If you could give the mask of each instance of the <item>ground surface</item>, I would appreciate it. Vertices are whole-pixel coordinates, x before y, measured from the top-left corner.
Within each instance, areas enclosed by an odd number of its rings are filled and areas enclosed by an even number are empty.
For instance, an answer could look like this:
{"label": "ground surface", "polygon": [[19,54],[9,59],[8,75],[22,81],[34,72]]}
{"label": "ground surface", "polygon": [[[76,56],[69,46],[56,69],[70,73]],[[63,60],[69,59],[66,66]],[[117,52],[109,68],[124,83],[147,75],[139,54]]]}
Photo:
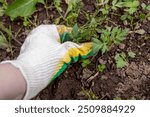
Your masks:
{"label": "ground surface", "polygon": [[[137,34],[132,34],[128,35],[126,39],[122,45],[113,47],[111,49],[108,53],[103,55],[99,53],[96,57],[91,58],[92,62],[85,68],[82,67],[80,62],[76,63],[70,65],[66,71],[53,82],[36,97],[33,99],[150,99],[150,21],[147,20],[143,21],[139,21],[140,27],[146,31],[146,35],[144,36]],[[26,27],[22,26],[22,20],[19,18],[13,22],[9,20],[8,16],[4,16],[0,18],[0,19],[4,24],[7,28],[10,24],[15,35],[15,40],[20,41],[18,43],[13,40],[12,45],[14,45],[13,51],[15,52],[12,56],[9,51],[8,53],[6,50],[0,49],[0,61],[9,59],[13,59],[17,57],[20,49],[21,43],[23,43],[26,36],[33,27],[33,25]],[[49,17],[46,16],[46,12],[43,5],[38,4],[38,11],[33,15],[37,15],[38,19],[37,25],[44,23],[52,23],[54,18],[57,18],[59,15],[56,10],[52,8],[48,10]],[[117,69],[115,64],[114,57],[118,52],[123,52],[127,53],[129,51],[136,53],[136,57],[128,60],[128,65],[121,69]],[[88,1],[84,0],[84,9],[90,12],[94,12],[95,8],[94,7],[94,0]],[[100,63],[105,63],[107,67],[102,73],[98,72],[96,66]],[[110,16],[111,20],[122,27],[129,27],[119,22],[118,16]],[[78,18],[78,23],[83,25],[85,21],[86,22],[84,18],[81,13]],[[143,1],[149,5],[149,0],[145,1]],[[64,9],[66,9],[66,5],[62,5]],[[145,36],[148,38],[149,39],[145,39]]]}

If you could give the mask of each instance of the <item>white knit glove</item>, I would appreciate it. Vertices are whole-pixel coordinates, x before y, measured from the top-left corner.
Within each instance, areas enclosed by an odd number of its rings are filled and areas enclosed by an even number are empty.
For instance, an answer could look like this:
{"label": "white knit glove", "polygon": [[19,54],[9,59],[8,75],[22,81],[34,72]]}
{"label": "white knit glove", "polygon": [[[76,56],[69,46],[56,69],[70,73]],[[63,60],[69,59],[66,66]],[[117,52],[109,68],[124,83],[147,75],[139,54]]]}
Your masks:
{"label": "white knit glove", "polygon": [[59,27],[55,25],[41,25],[33,30],[28,36],[25,41],[21,48],[20,54],[16,60],[1,62],[4,63],[10,63],[16,67],[19,68],[23,75],[26,81],[27,85],[27,89],[25,94],[24,99],[30,99],[37,95],[40,91],[44,89],[47,85],[64,71],[71,62],[76,62],[79,58],[84,58],[88,57],[91,53],[92,44],[90,43],[85,43],[81,45],[78,45],[72,42],[66,42],[62,44],[60,42],[60,38],[58,30]]}

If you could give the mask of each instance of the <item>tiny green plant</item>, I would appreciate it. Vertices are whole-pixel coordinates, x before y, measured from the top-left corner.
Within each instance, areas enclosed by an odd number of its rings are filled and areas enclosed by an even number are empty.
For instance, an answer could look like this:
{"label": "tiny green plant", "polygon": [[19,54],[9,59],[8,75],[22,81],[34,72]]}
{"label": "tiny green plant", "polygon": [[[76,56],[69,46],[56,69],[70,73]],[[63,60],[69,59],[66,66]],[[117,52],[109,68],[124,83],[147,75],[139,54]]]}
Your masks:
{"label": "tiny green plant", "polygon": [[117,53],[115,57],[116,64],[117,68],[122,68],[126,66],[129,59],[130,58],[135,58],[136,54],[134,52],[130,51],[127,53],[127,56],[124,52],[120,53]]}
{"label": "tiny green plant", "polygon": [[[108,5],[108,2],[105,3],[105,5],[103,5],[103,8],[100,9],[100,10],[102,12],[103,15],[108,15],[109,14],[109,5]],[[108,1],[108,0],[107,0]]]}
{"label": "tiny green plant", "polygon": [[102,54],[106,53],[113,44],[117,45],[121,43],[125,38],[128,33],[128,29],[121,30],[123,29],[117,27],[111,28],[113,27],[106,27],[106,29],[102,29],[101,33],[101,37],[100,41],[99,39],[93,39],[93,52],[96,53],[100,51],[101,49]]}
{"label": "tiny green plant", "polygon": [[112,8],[113,10],[117,10],[118,8],[122,8],[123,6],[123,2],[120,0],[113,0],[112,3]]}
{"label": "tiny green plant", "polygon": [[140,4],[141,3],[137,0],[127,0],[123,2],[123,6],[127,8],[127,9],[124,10],[130,14],[132,14],[136,12],[137,11]]}
{"label": "tiny green plant", "polygon": [[133,58],[135,58],[136,54],[134,52],[130,51],[128,53],[128,57]]}
{"label": "tiny green plant", "polygon": [[64,19],[66,22],[68,26],[73,26],[76,22],[78,16],[81,8],[82,7],[82,3],[81,0],[65,0],[65,1],[68,6],[66,13],[65,11]]}
{"label": "tiny green plant", "polygon": [[81,60],[82,64],[81,63],[82,67],[86,67],[92,62],[88,59],[83,59]]}
{"label": "tiny green plant", "polygon": [[[123,5],[122,5],[124,9],[124,11],[125,11],[123,15],[121,15],[121,20],[123,21],[127,20],[130,22],[128,22],[133,30],[133,27],[136,23],[134,21],[136,17],[136,14],[139,8],[140,4],[139,0],[123,0]],[[141,18],[145,18],[144,14],[141,14],[140,18],[141,16]]]}
{"label": "tiny green plant", "polygon": [[99,72],[103,72],[106,68],[106,65],[105,64],[102,64],[98,65],[98,70]]}
{"label": "tiny green plant", "polygon": [[125,53],[121,52],[123,53],[117,53],[115,57],[116,64],[117,68],[122,68],[126,66],[127,62]]}
{"label": "tiny green plant", "polygon": [[61,3],[63,1],[59,0],[53,0],[53,3],[58,12],[62,12]]}

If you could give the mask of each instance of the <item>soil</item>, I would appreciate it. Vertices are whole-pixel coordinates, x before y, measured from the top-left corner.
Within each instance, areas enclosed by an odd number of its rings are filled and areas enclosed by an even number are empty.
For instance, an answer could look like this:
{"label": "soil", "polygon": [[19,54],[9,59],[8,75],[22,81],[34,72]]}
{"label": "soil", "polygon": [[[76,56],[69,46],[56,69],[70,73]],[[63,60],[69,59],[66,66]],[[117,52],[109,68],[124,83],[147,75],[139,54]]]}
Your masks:
{"label": "soil", "polygon": [[[58,99],[59,100],[72,99],[70,100],[85,99],[100,99],[107,100],[120,98],[121,99],[143,99],[145,100],[150,99],[150,22],[146,20],[142,22],[138,21],[140,26],[140,29],[144,29],[146,32],[145,37],[138,34],[133,33],[129,34],[127,38],[122,45],[113,47],[111,49],[108,53],[103,55],[99,53],[98,55],[91,58],[92,63],[85,68],[81,67],[81,62],[71,64],[66,71],[62,74],[46,88],[42,91],[33,99],[40,100],[45,100],[49,99],[54,100]],[[19,18],[13,22],[6,16],[0,17],[0,19],[4,24],[7,28],[10,24],[13,32],[15,35],[15,40],[12,42],[14,54],[13,55],[5,50],[0,49],[0,61],[4,60],[13,59],[17,57],[19,53],[20,48],[25,38],[29,32],[29,30],[33,29],[35,26],[32,25],[27,27],[23,27],[22,20],[23,19]],[[57,18],[59,15],[53,7],[48,12],[50,16],[47,16],[43,5],[38,5],[38,11],[33,15],[37,15],[39,20],[36,24],[43,24],[52,23],[54,18]],[[130,50],[136,54],[135,58],[129,58],[127,66],[121,69],[117,69],[115,63],[114,56],[118,53],[123,52],[127,54]],[[84,10],[91,13],[95,11],[94,4],[93,0],[84,0]],[[122,24],[119,21],[117,16],[110,16],[111,20],[121,27],[129,27],[128,25]],[[97,65],[100,64],[106,63],[106,69],[102,73],[97,71]],[[85,20],[81,13],[78,19],[78,23],[82,25],[86,22],[86,18]],[[144,2],[148,4],[149,1],[144,0]],[[87,95],[88,92],[91,96]],[[17,39],[19,43],[15,41]],[[64,9],[66,8],[64,5]],[[114,24],[109,24],[112,25]]]}

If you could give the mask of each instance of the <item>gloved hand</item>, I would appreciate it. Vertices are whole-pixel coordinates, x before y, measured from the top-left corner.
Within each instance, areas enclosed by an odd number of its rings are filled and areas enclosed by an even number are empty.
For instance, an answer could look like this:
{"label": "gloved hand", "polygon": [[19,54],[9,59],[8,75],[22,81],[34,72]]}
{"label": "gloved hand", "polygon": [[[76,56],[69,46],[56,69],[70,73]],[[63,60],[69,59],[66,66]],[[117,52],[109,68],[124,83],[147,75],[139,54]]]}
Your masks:
{"label": "gloved hand", "polygon": [[64,71],[71,62],[76,62],[80,58],[86,58],[92,54],[92,43],[86,43],[79,45],[75,43],[71,42],[59,43],[61,42],[60,38],[59,33],[63,33],[65,31],[63,26],[49,25],[41,25],[36,28],[29,34],[21,48],[20,54],[17,58],[16,60],[6,61],[2,62],[5,63],[10,63],[16,67],[19,68],[25,79],[26,80],[27,88],[24,98],[25,99],[30,99],[37,95],[40,91],[44,89],[47,85]]}

